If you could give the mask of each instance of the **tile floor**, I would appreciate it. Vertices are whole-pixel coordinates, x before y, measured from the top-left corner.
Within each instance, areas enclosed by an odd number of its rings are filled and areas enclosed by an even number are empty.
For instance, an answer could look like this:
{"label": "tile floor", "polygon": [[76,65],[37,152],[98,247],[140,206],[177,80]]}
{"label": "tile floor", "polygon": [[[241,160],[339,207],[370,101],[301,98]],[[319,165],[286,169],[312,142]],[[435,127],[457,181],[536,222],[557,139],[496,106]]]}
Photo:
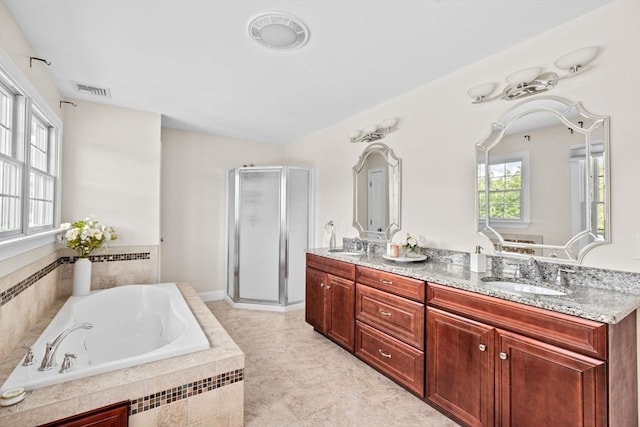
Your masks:
{"label": "tile floor", "polygon": [[251,310],[235,309],[223,300],[206,303],[229,334],[245,353],[245,426],[272,426],[341,426],[356,427],[390,426],[405,427],[414,426],[451,427],[459,425],[439,413],[419,399],[316,332],[304,320],[304,310],[295,310],[285,314]]}

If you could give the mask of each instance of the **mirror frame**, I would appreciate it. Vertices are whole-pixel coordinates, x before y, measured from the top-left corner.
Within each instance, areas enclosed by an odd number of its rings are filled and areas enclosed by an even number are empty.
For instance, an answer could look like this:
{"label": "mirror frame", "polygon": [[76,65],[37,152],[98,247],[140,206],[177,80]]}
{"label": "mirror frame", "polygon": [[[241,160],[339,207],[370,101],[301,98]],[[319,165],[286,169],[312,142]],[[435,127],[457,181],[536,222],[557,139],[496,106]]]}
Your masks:
{"label": "mirror frame", "polygon": [[[502,255],[517,254],[513,252],[505,251],[501,248],[555,250],[563,253],[566,257],[541,256],[535,255],[535,257],[551,260],[581,263],[586,253],[597,246],[611,243],[610,164],[610,141],[609,116],[596,115],[585,110],[580,102],[574,102],[561,97],[548,96],[531,99],[519,103],[505,112],[497,122],[493,123],[491,132],[484,140],[476,144],[476,169],[475,176],[476,222],[478,226],[478,233],[485,236],[494,243],[495,252]],[[485,166],[485,180],[489,179],[489,151],[498,144],[511,124],[527,115],[541,112],[553,114],[570,129],[585,136],[586,159],[590,159],[591,132],[602,127],[603,134],[604,172],[604,238],[595,237],[589,230],[584,230],[571,238],[563,245],[554,245],[505,241],[502,235],[490,225],[489,210],[488,183],[485,181],[485,205],[481,207],[479,201],[478,166],[482,160]],[[588,129],[584,129],[575,125],[567,114],[574,110],[584,117],[594,121],[593,125]],[[570,247],[586,236],[592,236],[592,241],[580,250],[575,257],[571,254]],[[527,104],[534,104],[541,101],[553,104],[559,108],[536,107],[524,110]],[[485,219],[480,221],[480,209],[485,209]],[[590,204],[586,203],[586,214],[590,213]],[[497,239],[497,248],[495,245]]]}
{"label": "mirror frame", "polygon": [[[360,156],[358,161],[353,168],[353,225],[358,231],[360,239],[364,239],[372,235],[379,235],[381,240],[391,240],[394,234],[400,230],[401,222],[401,159],[397,157],[391,148],[382,143],[373,143],[366,147]],[[375,232],[367,231],[365,227],[358,221],[359,214],[358,207],[358,184],[357,186],[358,174],[362,171],[368,157],[373,154],[380,154],[386,161],[390,171],[388,179],[389,187],[389,222],[387,228],[382,232]]]}

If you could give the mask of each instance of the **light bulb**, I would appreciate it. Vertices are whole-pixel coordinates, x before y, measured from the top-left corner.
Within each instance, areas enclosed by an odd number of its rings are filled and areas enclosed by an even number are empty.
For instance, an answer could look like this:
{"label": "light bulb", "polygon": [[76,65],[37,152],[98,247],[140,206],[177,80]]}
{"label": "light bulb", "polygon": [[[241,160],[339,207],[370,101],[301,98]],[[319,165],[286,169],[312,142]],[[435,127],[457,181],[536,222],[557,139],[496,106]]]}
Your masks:
{"label": "light bulb", "polygon": [[586,65],[593,60],[599,51],[599,47],[594,46],[579,49],[566,54],[557,59],[553,64],[559,69],[575,71],[581,67]]}
{"label": "light bulb", "polygon": [[470,97],[477,100],[482,99],[487,97],[493,93],[497,85],[492,82],[484,83],[473,87],[468,90],[467,93]]}
{"label": "light bulb", "polygon": [[378,130],[377,126],[375,126],[371,125],[364,128],[364,133],[367,134],[371,134],[376,133],[377,129]]}
{"label": "light bulb", "polygon": [[397,124],[398,123],[398,119],[396,118],[390,118],[385,120],[379,124],[379,127],[385,129],[390,129],[394,128]]}
{"label": "light bulb", "polygon": [[353,140],[357,139],[361,136],[362,132],[363,131],[357,130],[355,131],[349,132],[347,136],[348,136],[349,139]]}
{"label": "light bulb", "polygon": [[524,69],[511,74],[506,77],[506,81],[513,86],[519,86],[525,83],[531,82],[537,78],[540,74],[542,70],[538,67],[532,67],[530,68]]}

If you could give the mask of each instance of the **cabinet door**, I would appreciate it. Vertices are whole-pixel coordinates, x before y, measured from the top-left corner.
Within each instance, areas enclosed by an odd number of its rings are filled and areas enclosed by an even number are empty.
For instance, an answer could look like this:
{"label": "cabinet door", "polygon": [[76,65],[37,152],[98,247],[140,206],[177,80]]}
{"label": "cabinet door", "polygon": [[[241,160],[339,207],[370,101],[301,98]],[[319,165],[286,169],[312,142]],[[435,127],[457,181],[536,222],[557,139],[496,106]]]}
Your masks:
{"label": "cabinet door", "polygon": [[128,426],[128,401],[124,401],[80,414],[64,419],[42,425],[39,427],[124,427]]}
{"label": "cabinet door", "polygon": [[542,426],[573,427],[607,426],[605,362],[582,355],[512,333],[498,331],[498,354],[496,358],[496,407],[500,412],[496,425],[501,426],[536,427]]}
{"label": "cabinet door", "polygon": [[326,334],[327,326],[326,327],[325,294],[324,290],[327,280],[327,274],[311,268],[306,268],[306,280],[305,303],[305,318],[306,322],[313,326],[319,333]]}
{"label": "cabinet door", "polygon": [[325,289],[326,294],[328,298],[328,323],[327,336],[353,353],[355,344],[355,285],[353,281],[327,274],[327,283]]}
{"label": "cabinet door", "polygon": [[428,374],[427,387],[427,398],[430,403],[469,426],[492,426],[494,422],[494,361],[495,329],[487,325],[429,307],[427,311],[427,370]]}

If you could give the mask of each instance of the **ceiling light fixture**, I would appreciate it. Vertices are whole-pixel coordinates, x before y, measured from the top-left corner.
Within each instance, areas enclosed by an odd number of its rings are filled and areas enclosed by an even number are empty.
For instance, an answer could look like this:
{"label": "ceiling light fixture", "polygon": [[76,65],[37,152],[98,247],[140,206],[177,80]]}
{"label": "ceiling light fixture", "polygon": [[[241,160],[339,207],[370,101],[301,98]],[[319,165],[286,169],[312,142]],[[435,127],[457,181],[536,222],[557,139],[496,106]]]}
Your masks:
{"label": "ceiling light fixture", "polygon": [[250,37],[265,47],[282,50],[298,48],[304,45],[309,39],[309,31],[305,24],[298,18],[288,13],[275,11],[264,13],[252,19],[249,25],[249,33]]}
{"label": "ceiling light fixture", "polygon": [[513,73],[506,77],[508,85],[497,95],[491,96],[497,86],[495,83],[486,83],[475,86],[468,90],[467,93],[473,99],[473,103],[479,103],[497,99],[514,100],[550,90],[556,85],[558,81],[564,79],[575,76],[585,70],[587,65],[595,58],[599,51],[598,46],[592,46],[579,49],[564,55],[556,60],[553,64],[558,68],[568,72],[561,76],[552,71],[544,71],[539,67],[532,67]]}
{"label": "ceiling light fixture", "polygon": [[391,118],[385,120],[376,126],[369,126],[362,130],[357,130],[349,133],[348,136],[351,143],[364,142],[368,143],[382,139],[392,130],[398,125],[398,118]]}

